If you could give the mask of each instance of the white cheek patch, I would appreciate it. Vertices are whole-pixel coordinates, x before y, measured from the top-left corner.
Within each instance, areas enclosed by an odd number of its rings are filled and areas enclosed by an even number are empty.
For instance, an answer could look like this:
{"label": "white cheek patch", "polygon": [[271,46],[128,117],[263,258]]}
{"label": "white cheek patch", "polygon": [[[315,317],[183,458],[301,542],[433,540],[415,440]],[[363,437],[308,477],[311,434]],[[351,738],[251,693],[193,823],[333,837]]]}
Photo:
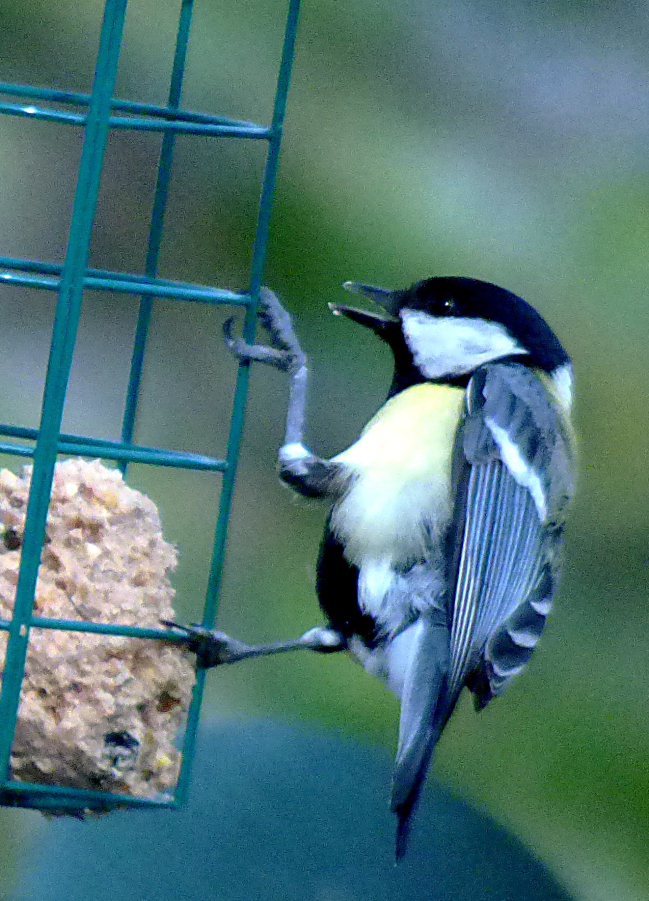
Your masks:
{"label": "white cheek patch", "polygon": [[404,335],[417,367],[427,379],[433,379],[470,373],[484,363],[514,354],[528,353],[511,335],[504,326],[478,318],[435,317],[423,311],[404,309],[400,314]]}

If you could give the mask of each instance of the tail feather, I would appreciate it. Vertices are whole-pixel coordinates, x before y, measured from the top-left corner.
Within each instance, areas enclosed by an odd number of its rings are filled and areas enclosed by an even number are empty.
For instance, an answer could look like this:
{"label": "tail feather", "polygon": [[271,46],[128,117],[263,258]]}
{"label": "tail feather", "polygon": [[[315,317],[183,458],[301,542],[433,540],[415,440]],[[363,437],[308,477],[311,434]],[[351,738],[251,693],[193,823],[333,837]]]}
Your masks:
{"label": "tail feather", "polygon": [[391,807],[397,816],[396,859],[401,860],[407,849],[411,818],[418,802],[435,747],[448,717],[444,696],[449,667],[449,634],[447,625],[428,617],[421,617],[410,629],[412,633],[401,701],[399,740],[393,776]]}
{"label": "tail feather", "polygon": [[[431,761],[436,741],[431,735],[425,754],[421,760],[415,777],[409,781],[406,793],[403,801],[397,803],[393,801],[392,808],[397,817],[395,857],[397,863],[406,855],[411,828],[412,816],[418,803],[419,799]],[[402,784],[402,788],[406,787],[405,780]]]}

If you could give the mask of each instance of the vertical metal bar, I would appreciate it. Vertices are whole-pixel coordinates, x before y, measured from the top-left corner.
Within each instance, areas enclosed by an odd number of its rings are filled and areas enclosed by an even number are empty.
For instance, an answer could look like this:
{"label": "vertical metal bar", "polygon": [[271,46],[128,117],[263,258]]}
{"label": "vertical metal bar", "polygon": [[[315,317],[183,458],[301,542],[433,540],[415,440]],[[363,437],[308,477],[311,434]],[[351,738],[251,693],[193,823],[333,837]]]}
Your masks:
{"label": "vertical metal bar", "polygon": [[[254,303],[247,307],[244,325],[244,338],[250,343],[254,342],[257,316],[257,302],[262,281],[273,196],[276,180],[284,119],[295,45],[300,0],[290,0],[272,118],[272,130],[262,186],[249,287],[249,292]],[[227,465],[223,478],[210,572],[208,581],[202,625],[211,629],[215,622],[224,561],[226,541],[241,438],[243,429],[249,378],[249,363],[244,362],[239,365],[226,457]],[[205,671],[199,669],[191,708],[189,713],[183,757],[185,761],[180,774],[176,795],[181,804],[186,796],[191,770],[187,762],[193,760],[195,738],[205,682]]]}
{"label": "vertical metal bar", "polygon": [[83,283],[89,252],[93,220],[98,196],[110,114],[110,105],[117,71],[127,0],[107,0],[101,31],[100,41],[84,138],[67,249],[56,310],[41,415],[39,434],[34,456],[34,467],[29,498],[14,612],[9,633],[0,706],[0,777],[7,779],[28,644],[29,628],[43,542],[63,411],[81,311]]}
{"label": "vertical metal bar", "polygon": [[[272,131],[262,187],[251,269],[250,292],[252,297],[257,298],[261,286],[265,259],[273,200],[276,182],[284,121],[292,68],[300,4],[300,0],[290,0],[286,29],[279,72],[271,127]],[[253,340],[254,331],[250,331],[250,337],[246,336],[246,340]]]}
{"label": "vertical metal bar", "polygon": [[[146,275],[152,278],[156,276],[163,234],[164,219],[168,196],[173,155],[176,137],[175,132],[167,131],[163,136],[158,165],[158,173],[152,210],[145,268]],[[148,334],[152,313],[153,301],[152,297],[141,297],[135,335],[121,436],[123,443],[130,444],[133,438]],[[168,108],[179,110],[193,8],[193,0],[182,0],[168,100]],[[127,461],[122,461],[118,466],[125,475],[128,465]]]}
{"label": "vertical metal bar", "polygon": [[[276,179],[283,122],[290,77],[300,0],[291,0],[290,4],[272,121],[273,135],[270,142],[262,188],[249,291],[252,298],[257,299],[261,285],[273,194]],[[236,465],[243,426],[250,364],[243,361],[239,367],[226,458],[227,466],[223,479],[212,566],[209,579],[204,625],[211,625],[215,620],[218,591],[221,579],[228,521],[236,472]],[[254,342],[256,323],[256,308],[252,305],[247,308],[243,334],[248,342]]]}

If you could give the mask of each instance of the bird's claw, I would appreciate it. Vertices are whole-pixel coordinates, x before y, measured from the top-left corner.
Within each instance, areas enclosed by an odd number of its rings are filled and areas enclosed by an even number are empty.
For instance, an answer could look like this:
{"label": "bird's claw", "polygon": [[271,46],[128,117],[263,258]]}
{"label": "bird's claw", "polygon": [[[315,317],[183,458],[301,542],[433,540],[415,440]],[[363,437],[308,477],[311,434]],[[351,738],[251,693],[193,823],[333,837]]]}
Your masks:
{"label": "bird's claw", "polygon": [[276,348],[263,345],[249,345],[243,338],[237,337],[233,334],[233,325],[236,317],[231,317],[223,324],[223,331],[226,347],[236,356],[239,361],[252,361],[261,362],[275,367],[283,371],[288,371],[291,367],[291,357],[287,352]]}
{"label": "bird's claw", "polygon": [[241,361],[257,361],[272,366],[286,372],[295,372],[305,365],[305,358],[293,329],[290,316],[274,293],[267,288],[261,287],[258,314],[261,323],[270,336],[270,346],[262,345],[249,345],[241,338],[234,336],[233,325],[235,317],[231,317],[224,323],[223,330],[226,347]]}
{"label": "bird's claw", "polygon": [[172,621],[162,620],[162,624],[168,628],[181,631],[185,634],[185,643],[189,650],[196,655],[200,668],[212,668],[219,665],[235,662],[240,659],[244,650],[247,646],[243,643],[221,632],[214,630],[210,630],[197,624],[186,626]]}

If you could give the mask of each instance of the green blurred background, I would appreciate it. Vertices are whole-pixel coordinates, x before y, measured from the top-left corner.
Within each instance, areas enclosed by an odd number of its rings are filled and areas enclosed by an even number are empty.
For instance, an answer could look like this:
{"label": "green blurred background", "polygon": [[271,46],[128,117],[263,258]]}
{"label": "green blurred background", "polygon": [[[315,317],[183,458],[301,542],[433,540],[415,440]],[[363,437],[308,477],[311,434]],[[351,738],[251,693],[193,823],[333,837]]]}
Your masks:
{"label": "green blurred background", "polygon": [[[438,748],[436,774],[522,837],[578,897],[587,901],[646,901],[649,894],[649,609],[647,602],[649,501],[647,341],[649,337],[647,180],[649,13],[641,2],[596,3],[465,0],[304,0],[265,280],[291,307],[312,366],[308,441],[325,456],[348,445],[385,395],[390,378],[389,354],[371,338],[329,315],[325,302],[340,299],[345,278],[398,287],[430,275],[461,274],[497,282],[527,298],[547,317],[576,361],[581,480],[569,532],[565,577],[548,632],[526,674],[479,718],[463,703]],[[287,385],[280,373],[255,369],[230,536],[220,622],[222,629],[249,640],[288,637],[320,621],[314,591],[314,564],[325,509],[294,500],[275,478],[275,456],[282,437]],[[245,287],[265,148],[253,142],[179,138],[160,274],[235,288]],[[141,442],[223,454],[236,369],[219,337],[225,311],[159,301],[155,310],[138,430]],[[215,713],[252,712],[317,721],[393,747],[398,705],[387,693],[347,659],[294,655],[211,673],[206,705]],[[268,122],[284,26],[285,4],[274,0],[198,1],[183,99],[186,107]],[[4,118],[0,122],[0,254],[60,261],[65,251],[81,134],[69,127]],[[0,79],[84,91],[90,86],[103,4],[98,0],[4,0],[0,9],[2,44]],[[118,436],[137,299],[87,294],[64,428],[110,438]],[[141,272],[160,140],[155,134],[111,134],[90,264]],[[129,479],[159,503],[167,537],[180,547],[178,616],[194,618],[201,607],[218,498],[218,477],[133,467]],[[0,289],[0,420],[37,426],[54,302],[50,293]],[[130,0],[118,85],[118,96],[162,104],[167,91],[179,2]],[[39,815],[1,810],[4,853],[0,876],[11,881],[13,852]]]}

